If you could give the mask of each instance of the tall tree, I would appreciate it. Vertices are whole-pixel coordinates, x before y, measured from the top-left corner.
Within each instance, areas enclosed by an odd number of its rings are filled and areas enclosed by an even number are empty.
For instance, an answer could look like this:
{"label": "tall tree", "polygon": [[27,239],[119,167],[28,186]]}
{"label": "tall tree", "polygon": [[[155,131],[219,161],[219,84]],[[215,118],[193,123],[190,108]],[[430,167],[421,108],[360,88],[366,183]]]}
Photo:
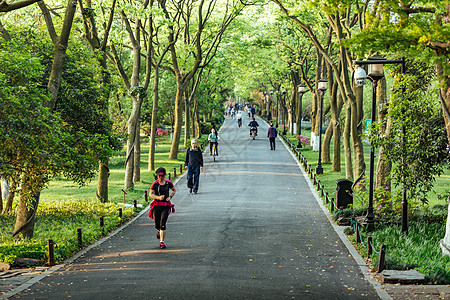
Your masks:
{"label": "tall tree", "polygon": [[[78,1],[82,14],[82,18],[85,32],[84,36],[93,51],[100,54],[97,57],[98,62],[101,67],[101,82],[103,89],[102,97],[97,100],[98,105],[105,116],[109,115],[108,103],[111,89],[111,78],[107,64],[107,54],[106,54],[109,35],[113,21],[116,0],[113,0],[109,11],[108,22],[103,22],[103,35],[101,38],[98,29],[97,22],[95,18],[95,9],[93,8],[91,0],[85,0],[85,4],[80,0]],[[108,159],[99,162],[99,166],[98,185],[96,195],[101,202],[108,202],[108,180],[109,174]],[[100,7],[103,15],[105,10],[101,7]]]}
{"label": "tall tree", "polygon": [[[209,1],[201,0],[199,2],[184,0],[178,1],[175,6],[169,9],[165,0],[159,0],[159,4],[163,11],[167,20],[171,20],[169,27],[170,30],[167,36],[171,58],[171,64],[162,67],[174,74],[177,84],[177,91],[175,101],[175,121],[172,145],[169,156],[170,159],[176,159],[178,154],[182,127],[183,122],[182,113],[183,96],[187,89],[189,83],[199,69],[208,65],[215,54],[223,34],[232,21],[240,12],[244,6],[239,2],[227,4],[222,8],[224,12],[222,16],[218,17],[221,21],[215,23],[214,14],[218,2],[214,0]],[[184,34],[182,41],[180,38],[180,30]],[[209,34],[205,37],[202,36],[205,30]],[[184,51],[182,49],[193,49]],[[178,48],[176,43],[180,43]],[[191,26],[192,23],[196,25]]]}

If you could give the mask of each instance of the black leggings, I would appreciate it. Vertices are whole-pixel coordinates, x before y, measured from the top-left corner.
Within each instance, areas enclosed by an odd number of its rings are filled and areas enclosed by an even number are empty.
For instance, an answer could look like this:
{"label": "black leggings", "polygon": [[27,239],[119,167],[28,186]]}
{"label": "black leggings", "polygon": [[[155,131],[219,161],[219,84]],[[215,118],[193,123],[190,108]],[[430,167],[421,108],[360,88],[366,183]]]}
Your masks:
{"label": "black leggings", "polygon": [[154,212],[155,228],[158,230],[166,230],[166,223],[168,219],[170,208],[171,207],[159,206],[155,206],[154,209],[153,214]]}

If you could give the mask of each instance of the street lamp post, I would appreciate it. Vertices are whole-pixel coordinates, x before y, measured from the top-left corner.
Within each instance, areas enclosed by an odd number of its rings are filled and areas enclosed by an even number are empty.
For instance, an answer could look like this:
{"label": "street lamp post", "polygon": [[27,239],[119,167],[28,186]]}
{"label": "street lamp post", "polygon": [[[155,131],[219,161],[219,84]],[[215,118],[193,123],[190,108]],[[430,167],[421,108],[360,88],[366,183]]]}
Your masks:
{"label": "street lamp post", "polygon": [[[284,88],[282,92],[283,98],[283,103],[287,103],[285,101],[287,91]],[[285,113],[285,109],[283,108],[282,118],[282,122],[285,123],[286,123],[285,120],[286,122],[285,118],[286,119]],[[283,135],[285,136],[287,132],[286,131],[286,124],[284,124],[283,127]]]}
{"label": "street lamp post", "polygon": [[318,163],[315,170],[316,174],[323,174],[323,169],[321,159],[322,142],[321,139],[322,133],[323,113],[323,101],[324,95],[327,89],[327,79],[323,78],[318,81],[318,88],[321,92],[320,97],[320,118],[319,139],[319,150]]}
{"label": "street lamp post", "polygon": [[[376,114],[376,90],[378,85],[378,81],[384,77],[384,64],[402,64],[402,71],[404,71],[404,59],[400,60],[387,60],[379,55],[374,55],[366,61],[354,61],[359,66],[364,65],[368,65],[368,76],[366,76],[364,71],[362,68],[358,68],[355,72],[355,80],[357,85],[361,85],[365,84],[365,79],[368,78],[372,80],[372,109],[371,114],[372,124],[375,120]],[[375,155],[374,150],[374,146],[371,145],[370,156],[370,166],[369,189],[369,201],[367,213],[365,221],[365,225],[368,231],[374,231],[374,214],[373,205],[374,183],[374,159]],[[402,230],[407,232],[407,201],[405,196],[402,203]],[[404,226],[406,226],[406,230],[403,230]]]}
{"label": "street lamp post", "polygon": [[[298,120],[299,124],[298,128],[299,128],[297,135],[301,135],[301,130],[302,112],[302,98],[303,94],[307,92],[306,87],[306,85],[302,83],[301,83],[296,87],[298,87],[299,99],[299,111]],[[297,146],[297,148],[302,148],[302,145],[299,139]]]}

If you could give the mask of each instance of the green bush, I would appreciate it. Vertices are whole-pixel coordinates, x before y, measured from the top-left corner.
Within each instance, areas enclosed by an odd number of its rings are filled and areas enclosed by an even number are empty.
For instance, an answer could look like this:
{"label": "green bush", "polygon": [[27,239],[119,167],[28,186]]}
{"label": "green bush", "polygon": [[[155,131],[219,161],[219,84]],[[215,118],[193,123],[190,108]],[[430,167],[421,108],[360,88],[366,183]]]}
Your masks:
{"label": "green bush", "polygon": [[208,120],[206,121],[209,123],[216,126],[216,128],[219,128],[223,122],[224,120],[224,114],[222,113],[216,113]]}
{"label": "green bush", "polygon": [[[213,128],[213,125],[209,122],[200,122],[200,130],[202,134],[208,134],[210,133],[212,128]],[[217,125],[216,127],[218,127]]]}

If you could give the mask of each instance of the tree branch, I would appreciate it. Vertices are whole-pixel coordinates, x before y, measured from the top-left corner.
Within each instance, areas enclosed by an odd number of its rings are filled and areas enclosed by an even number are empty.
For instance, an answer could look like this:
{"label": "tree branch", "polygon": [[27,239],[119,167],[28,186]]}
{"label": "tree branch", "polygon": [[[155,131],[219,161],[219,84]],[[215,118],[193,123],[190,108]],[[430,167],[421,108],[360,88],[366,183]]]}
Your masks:
{"label": "tree branch", "polygon": [[0,12],[7,12],[15,10],[28,6],[42,0],[26,0],[10,3],[12,4],[8,4],[6,0],[4,0],[0,2]]}
{"label": "tree branch", "polygon": [[45,3],[42,0],[38,2],[38,4],[43,14],[46,24],[50,37],[52,40],[53,44],[56,44],[58,39],[58,36],[54,27],[54,25],[48,9]]}

